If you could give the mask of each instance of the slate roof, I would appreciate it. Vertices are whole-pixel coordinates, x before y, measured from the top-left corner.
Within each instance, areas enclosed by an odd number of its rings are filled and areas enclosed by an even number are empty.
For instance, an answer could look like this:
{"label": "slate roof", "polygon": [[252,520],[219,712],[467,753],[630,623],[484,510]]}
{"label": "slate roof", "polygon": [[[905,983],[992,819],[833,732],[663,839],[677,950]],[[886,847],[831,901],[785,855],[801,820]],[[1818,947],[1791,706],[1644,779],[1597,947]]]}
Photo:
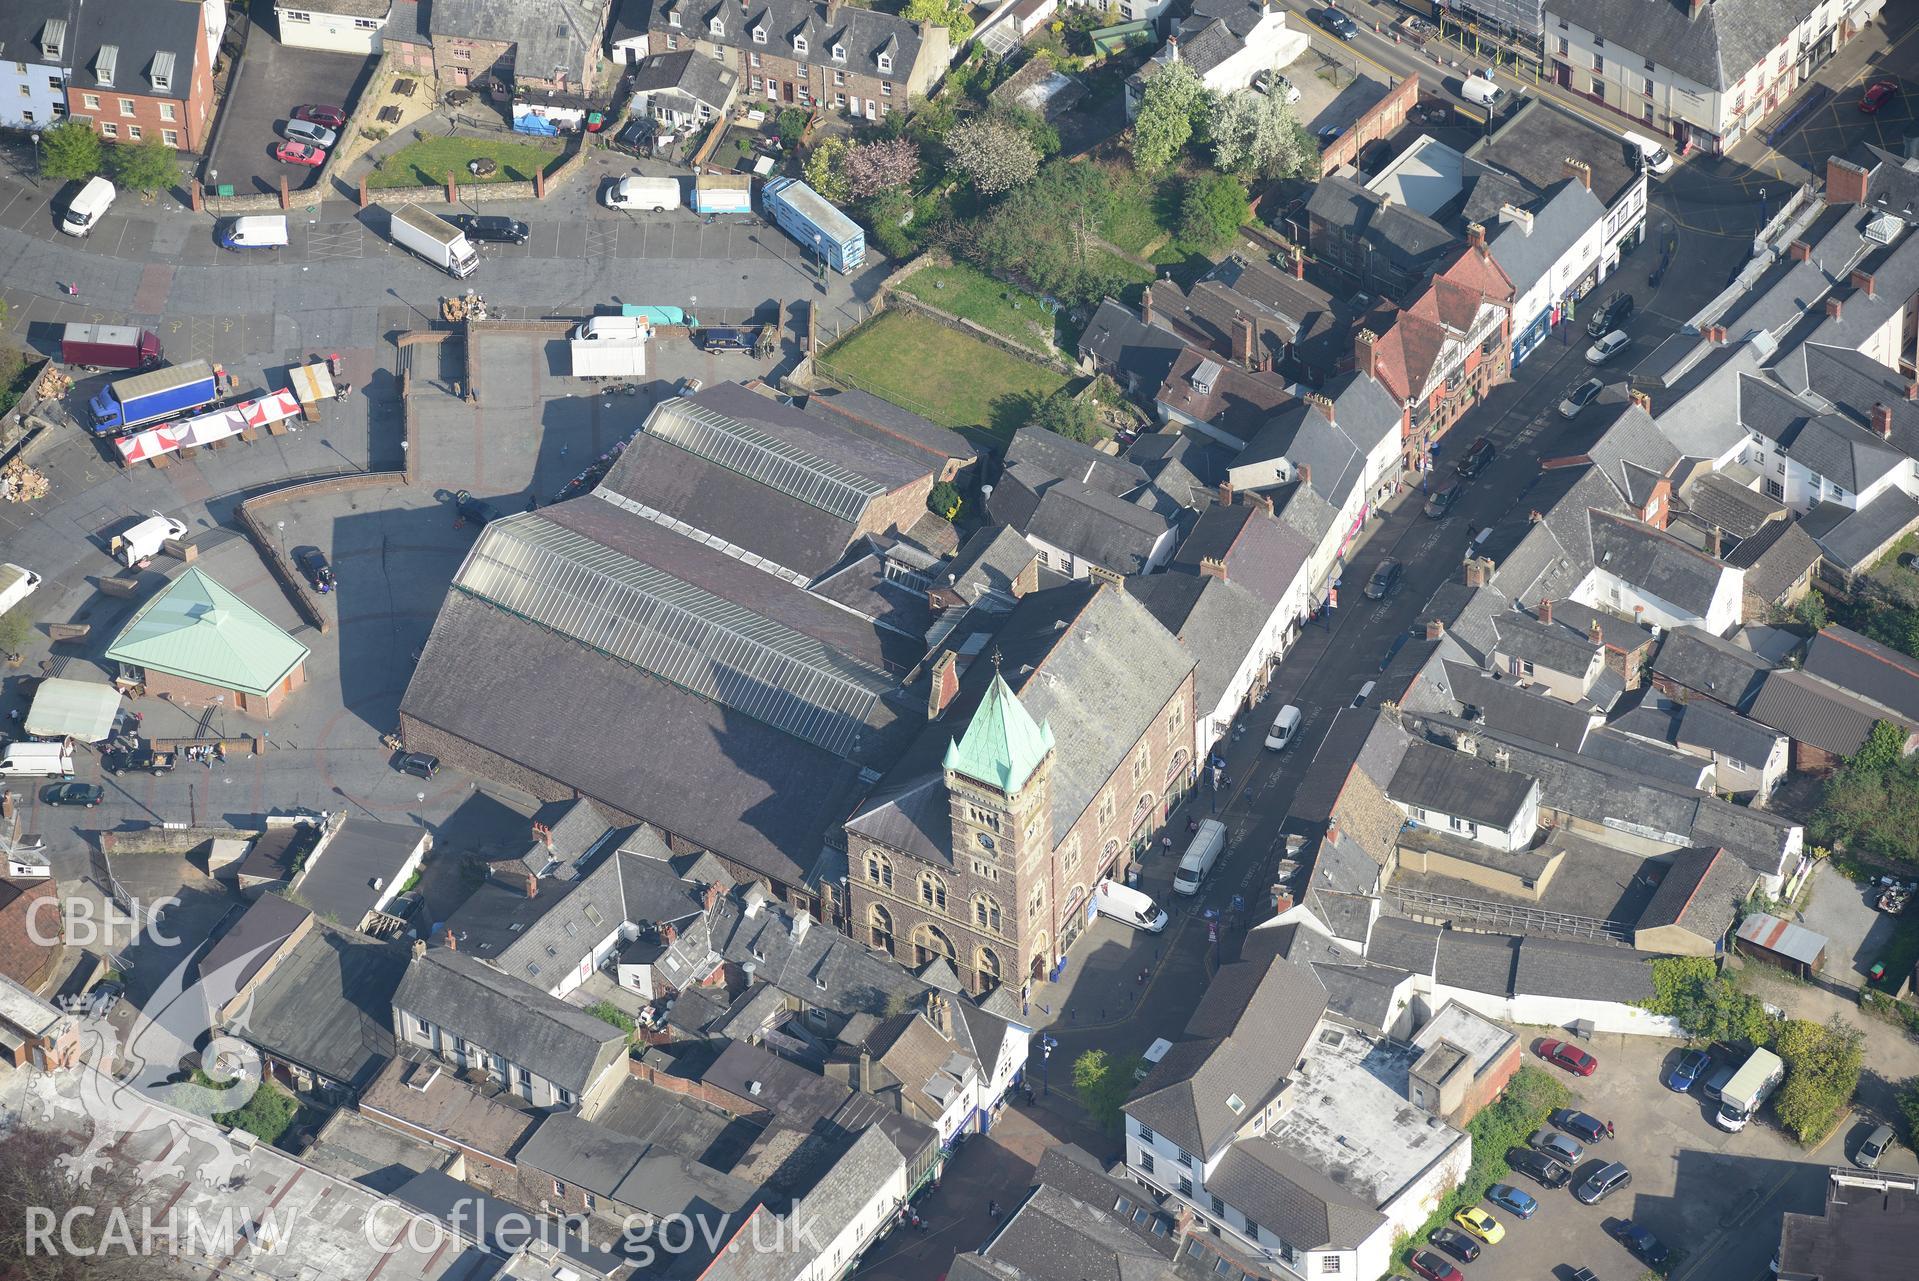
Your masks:
{"label": "slate roof", "polygon": [[429,21],[432,34],[487,40],[505,40],[516,44],[514,66],[520,76],[554,80],[553,68],[565,72],[571,82],[577,83],[606,22],[606,0],[433,0]]}
{"label": "slate roof", "polygon": [[1698,478],[1689,485],[1684,496],[1686,510],[1709,525],[1743,539],[1750,539],[1769,523],[1785,523],[1777,520],[1786,510],[1784,504],[1766,497],[1753,488],[1740,484],[1721,472],[1715,471]]}
{"label": "slate roof", "polygon": [[1691,548],[1670,535],[1633,519],[1595,511],[1591,516],[1591,529],[1597,566],[1650,595],[1701,618],[1708,614],[1725,567],[1720,562]]}
{"label": "slate roof", "polygon": [[1527,935],[1517,940],[1517,957],[1513,987],[1513,995],[1602,1000],[1626,1004],[1648,1000],[1655,994],[1651,977],[1652,956],[1621,948]]}
{"label": "slate roof", "polygon": [[1808,642],[1802,665],[1804,671],[1881,706],[1909,721],[1919,721],[1919,659],[1903,654],[1850,629],[1834,624],[1824,628]]}
{"label": "slate roof", "polygon": [[1537,784],[1533,777],[1457,751],[1417,742],[1408,748],[1388,786],[1388,795],[1396,802],[1506,829],[1517,822]]}
{"label": "slate roof", "polygon": [[144,603],[124,625],[105,653],[107,659],[263,697],[276,688],[307,659],[308,650],[239,597],[199,569],[189,567]]}
{"label": "slate roof", "polygon": [[[349,929],[358,929],[382,893],[398,884],[398,874],[410,855],[429,836],[423,828],[348,816],[334,836],[309,857],[289,889],[289,895],[327,920]],[[383,883],[384,889],[375,889],[375,881]]]}
{"label": "slate roof", "polygon": [[805,401],[806,413],[853,424],[864,432],[914,450],[942,458],[970,461],[978,457],[979,449],[961,433],[941,426],[920,415],[882,398],[860,390],[827,388],[810,394]]}
{"label": "slate roof", "polygon": [[1236,583],[1208,575],[1165,573],[1128,578],[1125,589],[1196,656],[1195,705],[1205,716],[1217,707],[1264,631],[1273,611],[1269,605]]}
{"label": "slate roof", "polygon": [[276,965],[254,994],[238,1034],[268,1053],[356,1089],[368,1083],[394,1052],[392,996],[408,966],[404,945],[377,941],[353,932],[317,925]]}
{"label": "slate roof", "polygon": [[[1606,207],[1583,183],[1565,179],[1532,212],[1530,230],[1523,221],[1506,221],[1489,239],[1490,252],[1512,282],[1516,295],[1522,295],[1553,269],[1578,241],[1605,219]],[[1519,318],[1521,324],[1531,318]]]}
{"label": "slate roof", "polygon": [[[648,27],[653,33],[682,32],[683,37],[748,52],[764,50],[777,56],[813,66],[840,68],[905,84],[923,46],[918,27],[902,18],[882,11],[840,7],[835,22],[828,23],[826,4],[812,0],[755,0],[745,12],[734,0],[656,0]],[[794,51],[792,37],[798,32],[809,36],[806,54]],[[765,44],[755,44],[751,32],[762,21],[768,30]],[[724,17],[723,34],[714,34],[708,23],[713,14]],[[877,58],[885,51],[892,54],[891,70],[882,73]],[[835,63],[831,53],[836,44],[845,46],[846,61]],[[673,25],[670,15],[678,14],[679,26]]]}
{"label": "slate roof", "polygon": [[1746,711],[1772,664],[1752,652],[1691,625],[1668,631],[1653,662],[1653,673],[1740,711]]}
{"label": "slate roof", "polygon": [[1577,678],[1584,678],[1601,648],[1583,635],[1557,623],[1544,623],[1531,614],[1513,610],[1492,615],[1491,624],[1496,638],[1495,649],[1499,654],[1523,660]]}
{"label": "slate roof", "polygon": [[1201,572],[1205,560],[1220,561],[1228,581],[1249,592],[1272,610],[1291,593],[1301,568],[1309,561],[1314,547],[1298,531],[1270,514],[1258,502],[1208,505],[1178,548],[1171,564],[1190,573]]}
{"label": "slate roof", "polygon": [[1292,400],[1288,382],[1277,374],[1248,371],[1214,355],[1189,348],[1177,357],[1154,397],[1163,411],[1173,411],[1212,426],[1238,440],[1248,441],[1270,417]]}
{"label": "slate roof", "polygon": [[1853,755],[1866,741],[1876,723],[1883,718],[1911,731],[1914,726],[1893,713],[1803,671],[1782,668],[1769,674],[1750,708],[1751,718],[1784,733],[1793,739],[1841,757]]}
{"label": "slate roof", "polygon": [[979,602],[983,596],[991,597],[1001,608],[1010,609],[1016,597],[1015,582],[1034,562],[1038,553],[1018,532],[1005,526],[985,525],[971,534],[944,568],[948,580],[944,590],[955,593],[969,605]]}
{"label": "slate roof", "polygon": [[1814,536],[1822,552],[1838,566],[1848,571],[1856,571],[1883,551],[1887,545],[1919,525],[1919,502],[1895,486],[1882,492],[1865,505],[1842,517],[1836,525]]}
{"label": "slate roof", "polygon": [[1727,565],[1744,571],[1743,588],[1765,602],[1777,604],[1818,565],[1823,550],[1798,522],[1772,521],[1725,556]]}
{"label": "slate roof", "polygon": [[1611,764],[1631,773],[1686,788],[1696,788],[1710,781],[1711,760],[1687,753],[1675,751],[1602,727],[1589,735],[1579,751],[1581,755]]}
{"label": "slate roof", "polygon": [[1694,847],[1677,851],[1654,893],[1634,925],[1637,931],[1676,926],[1707,940],[1719,940],[1732,925],[1741,903],[1757,882],[1752,869],[1722,850],[1708,847]]}
{"label": "slate roof", "polygon": [[1442,224],[1399,203],[1390,203],[1358,182],[1336,174],[1328,174],[1316,184],[1306,206],[1308,214],[1365,240],[1373,251],[1381,254],[1402,271],[1414,271],[1437,260],[1457,239]]}
{"label": "slate roof", "polygon": [[287,939],[312,915],[307,909],[276,893],[262,893],[242,912],[225,933],[213,942],[196,962],[198,980],[211,1003],[223,1004],[253,981],[263,967],[278,956]]}
{"label": "slate roof", "polygon": [[1420,975],[1433,976],[1443,931],[1436,925],[1390,916],[1382,916],[1374,923],[1366,952],[1367,959]]}
{"label": "slate roof", "polygon": [[426,1020],[514,1063],[527,1067],[577,1095],[583,1093],[603,1068],[623,1054],[626,1040],[624,1032],[516,978],[502,975],[483,962],[448,949],[434,949],[412,961],[393,998],[395,1009]]}
{"label": "slate roof", "polygon": [[1129,375],[1143,388],[1157,388],[1171,370],[1186,344],[1166,329],[1144,323],[1137,314],[1108,297],[1101,302],[1078,341],[1080,358],[1094,360],[1101,367]]}
{"label": "slate roof", "polygon": [[1596,718],[1593,711],[1520,686],[1517,682],[1498,678],[1466,663],[1447,661],[1444,665],[1451,698],[1459,706],[1474,708],[1487,725],[1521,733],[1565,750],[1577,751],[1591,729]]}
{"label": "slate roof", "polygon": [[1385,1220],[1385,1216],[1277,1144],[1260,1136],[1233,1143],[1205,1183],[1208,1188],[1298,1249],[1357,1249]]}
{"label": "slate roof", "polygon": [[1122,497],[1144,486],[1150,478],[1144,468],[1124,458],[1115,456],[1039,427],[1027,426],[1016,431],[1006,450],[1005,461],[1008,465],[1023,464],[1046,476],[1075,480],[1115,497]]}
{"label": "slate roof", "polygon": [[1647,56],[1707,89],[1728,90],[1790,34],[1808,10],[1803,0],[1715,0],[1693,16],[1684,0],[1579,0],[1577,6],[1554,0],[1549,13],[1560,13],[1622,48]]}
{"label": "slate roof", "polygon": [[[1198,1273],[1173,1262],[1179,1247],[1166,1217],[1135,1186],[1104,1174],[1085,1150],[1069,1145],[1047,1147],[1039,1159],[1031,1195],[1012,1209],[1006,1221],[980,1249],[979,1255],[956,1255],[950,1281],[1095,1281],[1171,1281]],[[964,1271],[976,1265],[978,1273]]]}
{"label": "slate roof", "polygon": [[1496,995],[1510,995],[1513,989],[1513,976],[1517,958],[1518,939],[1507,935],[1471,933],[1448,930],[1440,932],[1434,974],[1435,982],[1441,985]]}
{"label": "slate roof", "polygon": [[1212,1154],[1243,1122],[1228,1105],[1229,1095],[1243,1100],[1242,1110],[1260,1107],[1293,1069],[1326,1008],[1326,990],[1309,969],[1277,956],[1263,964],[1244,962],[1223,966],[1202,994],[1186,1029],[1189,1039],[1176,1043],[1123,1108],[1138,1122],[1156,1130],[1187,1151],[1203,1157]]}
{"label": "slate roof", "polygon": [[599,1198],[658,1217],[682,1214],[696,1218],[704,1214],[737,1212],[755,1198],[757,1186],[687,1158],[660,1145],[642,1142],[564,1111],[547,1115],[516,1153],[517,1163],[589,1192]]}
{"label": "slate roof", "polygon": [[1776,732],[1709,699],[1697,699],[1683,705],[1675,741],[1682,746],[1703,748],[1728,760],[1756,768],[1762,767],[1768,761],[1777,736]]}
{"label": "slate roof", "polygon": [[1113,496],[1078,480],[1052,478],[1028,463],[1008,464],[986,505],[992,518],[1074,556],[1119,574],[1144,572],[1160,540],[1168,536],[1169,522],[1150,509]]}
{"label": "slate roof", "polygon": [[1627,162],[1614,133],[1543,97],[1521,97],[1515,109],[1498,126],[1493,133],[1466,149],[1463,173],[1468,179],[1483,165],[1495,166],[1500,177],[1516,178],[1534,193],[1544,192],[1564,178],[1563,157],[1580,157],[1591,168],[1592,194],[1611,208],[1641,177]]}
{"label": "slate roof", "polygon": [[652,54],[640,61],[630,74],[628,85],[634,93],[672,92],[682,94],[719,112],[727,104],[738,82],[738,73],[696,50],[685,49]]}
{"label": "slate roof", "polygon": [[[159,4],[149,0],[92,0],[82,9],[36,5],[24,6],[22,12],[71,18],[62,64],[69,69],[68,86],[88,90],[116,89],[145,96],[188,101],[194,81],[193,68],[202,64],[200,6],[181,2]],[[161,54],[171,54],[175,62],[171,91],[157,91],[150,76],[156,59]],[[98,77],[100,50],[109,44],[118,48],[110,86]],[[42,56],[38,51],[39,23],[34,23],[31,33],[35,62]]]}

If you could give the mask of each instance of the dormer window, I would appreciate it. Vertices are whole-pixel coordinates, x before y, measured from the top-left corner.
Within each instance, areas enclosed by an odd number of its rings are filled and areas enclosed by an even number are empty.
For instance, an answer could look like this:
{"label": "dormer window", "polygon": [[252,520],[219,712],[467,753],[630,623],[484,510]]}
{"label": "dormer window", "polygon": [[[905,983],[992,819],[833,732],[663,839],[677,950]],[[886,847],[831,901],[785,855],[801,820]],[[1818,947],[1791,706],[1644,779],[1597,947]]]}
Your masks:
{"label": "dormer window", "polygon": [[119,50],[117,45],[103,45],[96,56],[95,63],[95,78],[101,85],[109,87],[113,86]]}
{"label": "dormer window", "polygon": [[676,29],[682,28],[681,17],[677,8],[667,11],[667,21],[669,26]]}
{"label": "dormer window", "polygon": [[832,46],[831,55],[834,62],[844,62],[846,58],[846,53],[845,46],[841,43],[836,43]]}
{"label": "dormer window", "polygon": [[761,25],[753,28],[751,33],[751,37],[754,43],[764,45],[767,40],[767,35],[765,25]]}
{"label": "dormer window", "polygon": [[709,19],[709,30],[712,35],[723,37],[725,33],[725,24],[722,16],[716,14]]}
{"label": "dormer window", "polygon": [[171,51],[162,51],[155,54],[150,76],[154,89],[161,92],[168,92],[172,91],[176,62],[176,56]]}
{"label": "dormer window", "polygon": [[804,35],[795,35],[793,39],[793,47],[796,54],[803,56],[807,54],[808,50],[808,41]]}
{"label": "dormer window", "polygon": [[877,57],[877,68],[880,73],[890,73],[892,70],[892,54],[885,52],[881,52]]}

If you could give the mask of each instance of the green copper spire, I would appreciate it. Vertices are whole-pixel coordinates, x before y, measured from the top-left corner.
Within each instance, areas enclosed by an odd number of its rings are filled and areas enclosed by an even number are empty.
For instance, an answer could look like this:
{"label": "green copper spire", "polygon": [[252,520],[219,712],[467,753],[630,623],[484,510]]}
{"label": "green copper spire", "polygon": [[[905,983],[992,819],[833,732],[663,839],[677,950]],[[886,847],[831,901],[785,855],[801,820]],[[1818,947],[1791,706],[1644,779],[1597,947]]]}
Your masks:
{"label": "green copper spire", "polygon": [[943,761],[946,769],[1012,794],[1021,788],[1055,745],[1051,727],[1035,722],[997,670],[997,654],[993,680],[961,738],[950,744]]}

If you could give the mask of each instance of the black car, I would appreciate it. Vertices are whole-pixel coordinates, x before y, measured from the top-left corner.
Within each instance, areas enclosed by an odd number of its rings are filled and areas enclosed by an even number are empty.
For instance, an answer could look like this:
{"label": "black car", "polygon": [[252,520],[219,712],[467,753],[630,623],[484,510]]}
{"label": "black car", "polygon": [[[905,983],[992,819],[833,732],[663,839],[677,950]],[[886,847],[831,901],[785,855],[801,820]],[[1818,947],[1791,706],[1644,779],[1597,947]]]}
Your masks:
{"label": "black car", "polygon": [[1633,295],[1625,291],[1616,291],[1607,297],[1593,316],[1587,327],[1588,336],[1596,340],[1621,327],[1634,313],[1635,303]]}
{"label": "black car", "polygon": [[1403,571],[1402,565],[1397,561],[1389,557],[1381,561],[1365,588],[1366,598],[1373,600],[1382,600],[1391,595],[1398,585]]}
{"label": "black car", "polygon": [[1463,479],[1471,479],[1477,476],[1491,460],[1496,452],[1496,448],[1488,438],[1482,436],[1475,439],[1465,454],[1455,466],[1456,474]]}
{"label": "black car", "polygon": [[1321,24],[1330,32],[1341,39],[1348,40],[1354,39],[1359,33],[1359,27],[1353,20],[1335,7],[1327,6],[1314,15]]}
{"label": "black car", "polygon": [[1462,487],[1458,480],[1449,478],[1436,484],[1431,490],[1424,508],[1425,516],[1434,519],[1441,519],[1448,514],[1463,492]]}
{"label": "black car", "polygon": [[475,498],[469,491],[463,489],[456,492],[453,496],[459,522],[469,523],[477,527],[483,527],[501,515],[499,509],[487,501]]}
{"label": "black car", "polygon": [[1476,1240],[1459,1230],[1449,1226],[1440,1226],[1429,1235],[1429,1242],[1463,1262],[1474,1262],[1479,1256],[1483,1247]]}
{"label": "black car", "polygon": [[530,233],[527,223],[509,217],[498,215],[448,214],[443,216],[445,220],[463,232],[472,240],[516,244],[527,243]]}
{"label": "black car", "polygon": [[700,330],[700,345],[702,350],[708,352],[751,352],[755,346],[751,333],[743,329],[727,327],[710,327]]}
{"label": "black car", "polygon": [[104,797],[104,789],[97,785],[77,782],[67,782],[50,785],[42,790],[40,798],[43,803],[52,806],[77,806],[89,808],[97,806]]}
{"label": "black car", "polygon": [[1670,1256],[1669,1250],[1652,1232],[1627,1219],[1607,1224],[1608,1231],[1623,1245],[1644,1263],[1650,1267],[1656,1268],[1666,1263]]}
{"label": "black car", "polygon": [[1589,1115],[1573,1109],[1558,1109],[1551,1114],[1550,1119],[1552,1125],[1588,1143],[1596,1143],[1607,1136],[1605,1125]]}
{"label": "black car", "polygon": [[330,593],[335,587],[334,575],[323,553],[316,548],[308,547],[295,550],[295,561],[301,572],[315,591],[322,594]]}
{"label": "black car", "polygon": [[441,768],[438,758],[429,754],[408,752],[395,757],[394,767],[400,772],[424,779],[432,779]]}
{"label": "black car", "polygon": [[1571,1180],[1572,1170],[1542,1152],[1526,1149],[1514,1148],[1509,1152],[1507,1165],[1513,1170],[1526,1176],[1544,1188],[1555,1189],[1565,1186]]}

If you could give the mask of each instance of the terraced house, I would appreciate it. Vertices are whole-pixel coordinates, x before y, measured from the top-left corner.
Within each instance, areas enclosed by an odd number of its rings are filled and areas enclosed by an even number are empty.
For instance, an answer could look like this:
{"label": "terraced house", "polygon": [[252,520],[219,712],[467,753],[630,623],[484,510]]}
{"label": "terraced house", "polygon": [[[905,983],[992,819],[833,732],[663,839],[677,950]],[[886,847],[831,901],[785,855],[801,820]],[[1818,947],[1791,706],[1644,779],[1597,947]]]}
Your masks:
{"label": "terraced house", "polygon": [[877,121],[929,91],[952,61],[955,51],[946,28],[827,0],[664,0],[653,8],[648,24],[646,53],[696,48],[738,72],[745,98],[805,108],[823,107]]}

